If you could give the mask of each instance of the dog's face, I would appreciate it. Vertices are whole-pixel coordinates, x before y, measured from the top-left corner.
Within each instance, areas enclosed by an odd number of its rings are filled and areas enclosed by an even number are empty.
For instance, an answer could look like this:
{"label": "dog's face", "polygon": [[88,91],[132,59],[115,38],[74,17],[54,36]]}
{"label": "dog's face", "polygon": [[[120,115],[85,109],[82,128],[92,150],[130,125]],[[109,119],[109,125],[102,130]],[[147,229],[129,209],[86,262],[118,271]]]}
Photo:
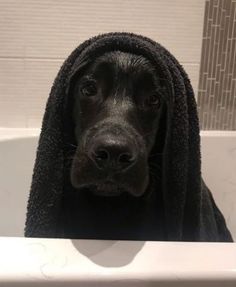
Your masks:
{"label": "dog's face", "polygon": [[151,153],[155,140],[164,99],[163,87],[155,70],[148,60],[141,56],[116,51],[107,53],[99,57],[77,78],[73,87],[74,108],[73,115],[77,147],[73,160],[71,171],[71,181],[73,186],[78,189],[88,189],[97,195],[108,196],[117,196],[125,193],[137,197],[143,195],[149,184],[149,168],[148,159]]}

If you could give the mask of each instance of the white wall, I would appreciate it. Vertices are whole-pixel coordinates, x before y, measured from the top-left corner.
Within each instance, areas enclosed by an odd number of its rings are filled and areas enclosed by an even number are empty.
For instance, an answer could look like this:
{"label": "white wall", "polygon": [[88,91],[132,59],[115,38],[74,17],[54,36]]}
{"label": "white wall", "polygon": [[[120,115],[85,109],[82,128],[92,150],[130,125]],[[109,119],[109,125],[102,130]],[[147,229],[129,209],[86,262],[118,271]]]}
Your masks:
{"label": "white wall", "polygon": [[186,69],[192,81],[193,87],[197,91],[200,58],[203,26],[204,8],[204,0],[119,0],[115,1],[111,0],[57,0],[0,0],[0,126],[13,127],[40,127],[45,104],[53,81],[62,62],[77,45],[86,39],[100,33],[114,31],[129,31],[148,36],[161,43],[172,52]]}

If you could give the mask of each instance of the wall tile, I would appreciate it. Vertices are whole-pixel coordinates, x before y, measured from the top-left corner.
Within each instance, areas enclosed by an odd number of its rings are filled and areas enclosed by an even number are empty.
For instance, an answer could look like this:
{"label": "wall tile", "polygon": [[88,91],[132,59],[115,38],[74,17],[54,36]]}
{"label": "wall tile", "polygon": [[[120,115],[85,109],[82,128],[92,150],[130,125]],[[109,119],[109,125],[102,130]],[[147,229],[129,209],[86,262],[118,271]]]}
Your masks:
{"label": "wall tile", "polygon": [[66,1],[44,0],[39,1],[29,0],[0,0],[0,7],[0,101],[0,126],[22,127],[40,126],[46,101],[53,81],[62,62],[78,44],[90,37],[104,32],[117,31],[130,31],[150,37],[162,44],[171,51],[186,69],[193,85],[196,95],[197,93],[204,11],[204,0],[171,0],[167,2],[163,0],[132,0],[128,1],[124,0],[113,1],[101,0],[88,1],[84,0],[70,0]]}
{"label": "wall tile", "polygon": [[202,52],[201,56],[200,75],[198,90],[198,107],[201,129],[206,130],[236,130],[236,120],[235,116],[236,110],[236,94],[234,82],[236,81],[235,65],[236,61],[236,51],[235,47],[236,37],[236,0],[207,0],[205,7],[204,25],[203,34]]}

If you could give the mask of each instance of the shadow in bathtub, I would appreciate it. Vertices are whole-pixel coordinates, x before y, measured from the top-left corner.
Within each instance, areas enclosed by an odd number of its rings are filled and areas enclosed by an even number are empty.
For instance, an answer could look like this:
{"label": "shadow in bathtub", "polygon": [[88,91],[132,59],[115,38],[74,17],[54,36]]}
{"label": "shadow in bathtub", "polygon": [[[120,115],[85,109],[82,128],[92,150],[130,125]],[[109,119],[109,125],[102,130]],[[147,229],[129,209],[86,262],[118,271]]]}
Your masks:
{"label": "shadow in bathtub", "polygon": [[70,240],[76,249],[90,260],[96,264],[105,267],[119,267],[127,265],[132,262],[135,257],[139,252],[145,244],[145,241],[120,241],[98,240]]}
{"label": "shadow in bathtub", "polygon": [[0,212],[0,218],[7,218],[7,220],[0,220],[0,236],[23,236],[24,232],[26,209],[29,193],[34,161],[35,159],[38,139],[35,135],[30,137],[27,137],[8,139],[0,141],[0,201],[5,203],[1,205]]}

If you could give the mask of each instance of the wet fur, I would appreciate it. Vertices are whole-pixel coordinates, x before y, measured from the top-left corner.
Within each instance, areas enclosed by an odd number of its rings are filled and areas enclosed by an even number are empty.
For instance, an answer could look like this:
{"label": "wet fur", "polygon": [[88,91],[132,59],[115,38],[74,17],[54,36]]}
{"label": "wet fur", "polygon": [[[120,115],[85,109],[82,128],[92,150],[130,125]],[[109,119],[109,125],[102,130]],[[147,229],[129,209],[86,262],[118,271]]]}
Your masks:
{"label": "wet fur", "polygon": [[[121,52],[109,52],[98,58],[84,70],[83,74],[74,79],[71,90],[74,103],[73,116],[76,143],[71,168],[71,182],[75,189],[75,193],[66,199],[66,234],[76,238],[144,240],[164,240],[163,207],[161,189],[161,179],[162,153],[164,142],[165,112],[165,97],[166,89],[161,78],[147,60],[143,57]],[[101,136],[114,136],[114,133],[132,141],[132,148],[138,148],[138,160],[134,167],[123,173],[106,174],[98,169],[88,157],[88,150],[92,142]],[[95,79],[99,91],[97,97],[86,99],[81,94],[81,84],[85,78]],[[158,91],[160,98],[160,105],[148,107],[144,104],[144,98],[154,91]],[[120,193],[115,196],[104,196],[98,192],[104,189],[108,193],[119,189]],[[105,178],[112,178],[112,184],[104,184]]]}

